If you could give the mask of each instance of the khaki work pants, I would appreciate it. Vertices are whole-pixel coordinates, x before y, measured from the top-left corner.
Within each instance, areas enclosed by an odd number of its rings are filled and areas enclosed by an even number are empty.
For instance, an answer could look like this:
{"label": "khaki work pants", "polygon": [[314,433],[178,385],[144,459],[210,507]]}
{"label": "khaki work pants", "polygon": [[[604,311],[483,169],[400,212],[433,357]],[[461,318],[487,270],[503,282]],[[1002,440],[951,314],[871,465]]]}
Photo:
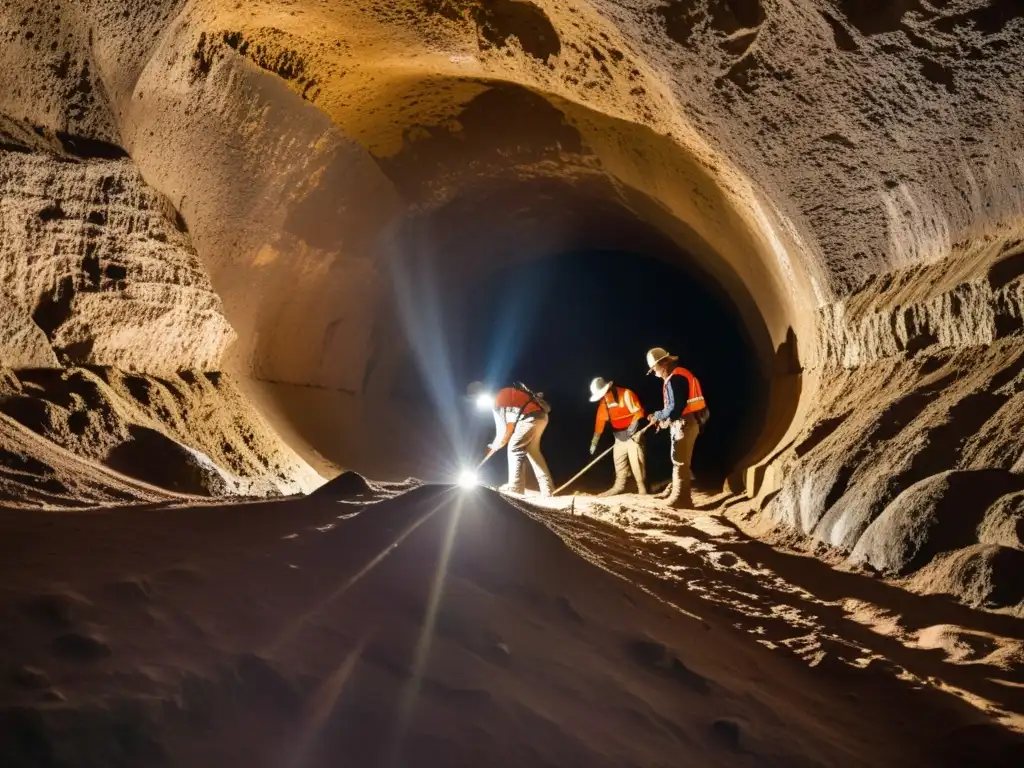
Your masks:
{"label": "khaki work pants", "polygon": [[542,435],[548,424],[548,418],[546,414],[536,416],[532,415],[522,417],[516,425],[508,444],[509,481],[505,489],[522,494],[525,490],[524,463],[528,460],[536,477],[540,493],[547,496],[553,493],[553,483],[547,463],[541,452],[540,443]]}
{"label": "khaki work pants", "polygon": [[692,479],[691,464],[695,442],[701,429],[695,415],[689,414],[681,419],[671,422],[670,428],[671,444],[671,458],[673,466],[672,486],[668,501],[670,505],[679,508],[692,509]]}
{"label": "khaki work pants", "polygon": [[604,492],[600,496],[610,496],[619,494],[625,491],[631,473],[636,482],[638,494],[646,494],[646,461],[644,443],[644,435],[637,433],[627,440],[615,440],[612,452],[615,470],[615,482],[612,488]]}

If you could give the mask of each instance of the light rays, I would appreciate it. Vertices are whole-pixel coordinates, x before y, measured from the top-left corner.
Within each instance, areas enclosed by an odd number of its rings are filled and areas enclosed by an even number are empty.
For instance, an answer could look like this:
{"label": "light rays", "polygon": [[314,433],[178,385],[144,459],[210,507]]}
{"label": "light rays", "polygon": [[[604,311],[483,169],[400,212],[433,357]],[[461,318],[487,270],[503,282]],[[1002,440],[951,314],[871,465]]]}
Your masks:
{"label": "light rays", "polygon": [[[480,452],[475,444],[482,430],[489,428],[490,424],[470,413],[465,396],[466,370],[465,345],[468,323],[485,322],[492,326],[486,340],[485,384],[494,386],[507,381],[533,323],[539,304],[543,301],[547,280],[526,285],[513,271],[503,291],[494,299],[499,313],[484,312],[480,317],[463,315],[481,310],[474,300],[479,298],[468,291],[462,275],[439,267],[433,250],[423,237],[397,236],[392,240],[389,262],[397,314],[434,412],[441,417],[443,433],[424,454],[429,462],[432,454],[445,453],[452,458],[453,469],[445,478],[455,478],[461,467],[477,464],[474,459]],[[462,318],[464,325],[456,324]]]}
{"label": "light rays", "polygon": [[457,497],[449,518],[429,595],[426,612],[414,654],[412,674],[403,692],[395,722],[395,731],[390,743],[390,758],[387,765],[397,768],[401,763],[401,748],[413,716],[422,678],[429,658],[438,609],[443,595],[445,581],[464,501],[464,497]]}
{"label": "light rays", "polygon": [[268,650],[272,653],[289,643],[302,629],[310,619],[323,611],[374,569],[402,544],[408,537],[437,513],[452,496],[450,490],[443,493],[437,504],[421,517],[411,523],[388,545],[363,566],[359,571],[351,576],[285,628]]}

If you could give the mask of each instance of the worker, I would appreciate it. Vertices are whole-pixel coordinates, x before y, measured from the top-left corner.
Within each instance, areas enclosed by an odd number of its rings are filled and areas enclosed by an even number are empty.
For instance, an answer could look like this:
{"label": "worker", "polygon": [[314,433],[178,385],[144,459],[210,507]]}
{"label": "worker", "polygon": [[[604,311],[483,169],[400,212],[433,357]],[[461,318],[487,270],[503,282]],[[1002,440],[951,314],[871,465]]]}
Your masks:
{"label": "worker", "polygon": [[535,474],[541,496],[551,496],[553,489],[553,482],[546,462],[541,452],[540,444],[542,436],[548,424],[550,408],[541,393],[534,393],[522,384],[504,388],[491,396],[480,382],[472,382],[467,389],[467,394],[481,410],[490,408],[493,414],[496,432],[494,441],[489,445],[488,457],[507,444],[509,472],[507,484],[501,486],[500,490],[521,494],[525,492],[524,460],[528,460]]}
{"label": "worker", "polygon": [[615,482],[613,487],[599,495],[608,496],[620,494],[625,490],[631,469],[639,495],[646,495],[646,465],[642,430],[644,412],[635,393],[624,387],[615,386],[614,382],[597,377],[590,384],[591,402],[598,402],[594,433],[590,446],[590,455],[594,454],[606,426],[610,422],[614,437],[613,456],[615,471]]}
{"label": "worker", "polygon": [[678,359],[664,349],[655,347],[647,352],[648,373],[654,373],[663,380],[663,408],[649,415],[648,419],[660,429],[669,428],[671,437],[672,481],[665,499],[668,506],[680,509],[693,509],[691,490],[691,462],[695,442],[710,414],[698,380],[689,370],[678,365]]}

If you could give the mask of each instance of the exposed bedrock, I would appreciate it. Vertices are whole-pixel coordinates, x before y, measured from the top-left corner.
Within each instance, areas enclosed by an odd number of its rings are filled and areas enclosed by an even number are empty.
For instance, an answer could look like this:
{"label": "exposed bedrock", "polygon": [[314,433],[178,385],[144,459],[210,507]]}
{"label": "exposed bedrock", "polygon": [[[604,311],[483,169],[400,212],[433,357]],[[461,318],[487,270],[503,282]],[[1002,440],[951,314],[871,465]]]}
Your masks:
{"label": "exposed bedrock", "polygon": [[168,202],[143,182],[131,160],[82,160],[0,150],[0,270],[9,322],[4,324],[3,362],[10,367],[51,367],[60,364],[99,364],[158,373],[188,369],[215,370],[233,335],[203,266],[184,231],[184,225]]}
{"label": "exposed bedrock", "polygon": [[[1022,333],[1021,240],[1024,235],[1024,13],[1010,0],[942,2],[533,0],[395,0],[385,3],[226,3],[210,0],[66,2],[57,7],[16,0],[1,11],[0,112],[4,117],[0,246],[5,277],[0,342],[7,368],[102,366],[161,377],[182,369],[227,371],[257,403],[286,441],[310,461],[394,474],[427,473],[411,423],[436,436],[458,385],[428,343],[435,303],[471,289],[498,267],[601,244],[656,255],[690,270],[740,314],[772,392],[762,435],[728,482],[759,498],[765,521],[782,521],[861,558],[867,533],[911,487],[952,470],[1018,472],[1016,361]],[[423,412],[392,396],[410,358],[432,361],[434,387]],[[955,545],[1020,547],[978,536]]]}

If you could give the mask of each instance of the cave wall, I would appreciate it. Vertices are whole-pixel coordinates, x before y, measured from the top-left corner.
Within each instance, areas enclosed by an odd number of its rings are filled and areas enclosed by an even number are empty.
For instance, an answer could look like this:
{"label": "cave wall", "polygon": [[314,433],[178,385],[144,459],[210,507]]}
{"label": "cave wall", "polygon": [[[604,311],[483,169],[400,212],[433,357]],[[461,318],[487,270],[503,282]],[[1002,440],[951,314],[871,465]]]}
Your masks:
{"label": "cave wall", "polygon": [[130,160],[75,159],[47,153],[3,152],[0,156],[0,276],[12,322],[3,329],[12,338],[4,346],[4,362],[10,367],[47,367],[70,363],[105,365],[153,373],[216,369],[234,334],[222,312],[206,272],[172,206],[144,183]]}
{"label": "cave wall", "polygon": [[314,471],[280,440],[220,369],[224,352],[235,337],[182,221],[168,201],[144,182],[134,164],[116,147],[96,140],[76,141],[6,121],[0,124],[0,262],[3,325],[0,335],[0,420],[5,437],[0,468],[0,497],[9,505],[74,507],[134,501],[169,500],[175,496],[276,495],[307,491],[321,481]]}
{"label": "cave wall", "polygon": [[[52,9],[17,0],[0,11],[7,43],[0,50],[0,114],[67,153],[122,147],[129,157],[89,159],[90,167],[132,168],[174,208],[183,227],[159,225],[149,270],[168,285],[120,289],[102,277],[97,291],[79,271],[85,252],[45,258],[56,276],[73,273],[76,307],[52,340],[26,322],[36,304],[13,295],[4,353],[40,364],[87,362],[152,370],[177,357],[205,369],[217,355],[294,445],[325,462],[415,449],[417,442],[377,428],[381,412],[401,423],[387,397],[405,330],[390,303],[396,260],[464,247],[460,258],[506,264],[516,248],[542,251],[584,241],[587,216],[556,221],[541,215],[588,198],[619,209],[674,241],[736,299],[774,380],[769,428],[747,465],[746,489],[764,503],[765,515],[818,535],[791,515],[805,494],[831,501],[807,517],[879,515],[889,496],[864,505],[845,493],[808,491],[801,475],[836,476],[835,457],[813,468],[825,448],[859,457],[862,443],[879,468],[920,451],[930,427],[924,419],[900,442],[873,440],[874,421],[928,382],[891,371],[946,357],[1003,370],[1011,363],[984,355],[1015,343],[1021,318],[1015,262],[1024,206],[1023,17],[1013,0],[905,1],[647,0],[395,0],[383,3],[226,3],[210,0],[68,2]],[[142,349],[123,333],[100,339],[94,318],[137,309],[167,341],[166,349]],[[179,276],[206,291],[192,257],[171,246],[187,235],[221,307],[177,294]],[[44,201],[47,184],[64,196],[78,171],[31,178],[32,200]],[[57,241],[57,222],[35,222],[25,210],[15,218],[36,227],[35,258]],[[920,463],[931,471],[984,465],[986,452]],[[949,408],[992,385],[974,378],[949,394]],[[547,197],[513,194],[526,182],[551,184]],[[146,241],[133,213],[123,240]],[[858,419],[844,417],[862,387]],[[496,217],[485,201],[514,213]],[[40,166],[34,154],[20,161],[25,168]]]}

